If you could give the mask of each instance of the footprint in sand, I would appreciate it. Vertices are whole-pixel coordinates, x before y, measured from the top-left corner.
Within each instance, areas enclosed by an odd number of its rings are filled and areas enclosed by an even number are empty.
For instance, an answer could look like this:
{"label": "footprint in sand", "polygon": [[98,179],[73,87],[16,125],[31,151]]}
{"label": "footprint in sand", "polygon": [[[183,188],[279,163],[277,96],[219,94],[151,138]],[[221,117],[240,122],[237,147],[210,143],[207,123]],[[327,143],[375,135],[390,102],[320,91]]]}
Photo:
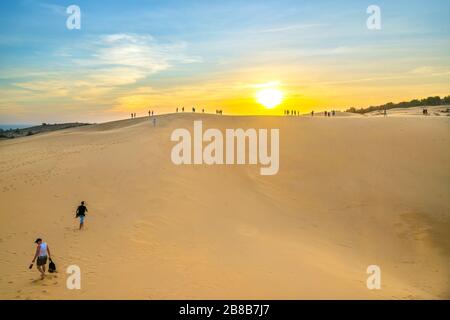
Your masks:
{"label": "footprint in sand", "polygon": [[34,284],[40,283],[44,280],[42,279],[38,278],[40,279],[32,279],[31,283],[32,282]]}

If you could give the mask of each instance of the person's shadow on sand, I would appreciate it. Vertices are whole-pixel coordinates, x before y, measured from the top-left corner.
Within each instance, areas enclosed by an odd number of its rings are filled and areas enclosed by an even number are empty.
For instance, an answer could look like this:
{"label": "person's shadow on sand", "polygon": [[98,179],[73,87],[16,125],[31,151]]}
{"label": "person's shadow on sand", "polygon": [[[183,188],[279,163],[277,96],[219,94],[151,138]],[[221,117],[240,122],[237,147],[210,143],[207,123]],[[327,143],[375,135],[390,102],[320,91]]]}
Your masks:
{"label": "person's shadow on sand", "polygon": [[[46,280],[53,280],[58,278],[56,274],[47,274],[44,279],[39,278],[32,280],[31,281],[32,284],[40,284]],[[58,284],[56,283],[58,282],[54,283],[54,284]]]}

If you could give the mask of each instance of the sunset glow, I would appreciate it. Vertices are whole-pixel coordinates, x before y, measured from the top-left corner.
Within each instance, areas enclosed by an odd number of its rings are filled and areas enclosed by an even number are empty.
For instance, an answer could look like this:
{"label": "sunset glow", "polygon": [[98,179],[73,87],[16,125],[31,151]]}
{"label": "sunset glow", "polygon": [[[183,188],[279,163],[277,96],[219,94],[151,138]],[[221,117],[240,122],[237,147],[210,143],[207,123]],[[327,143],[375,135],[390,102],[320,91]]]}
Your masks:
{"label": "sunset glow", "polygon": [[258,102],[264,106],[269,109],[273,109],[281,103],[283,99],[283,95],[281,91],[276,89],[272,89],[268,88],[270,89],[264,89],[257,92],[256,97]]}
{"label": "sunset glow", "polygon": [[197,5],[181,1],[112,1],[104,5],[101,1],[79,0],[76,4],[81,10],[81,29],[67,29],[67,21],[71,21],[65,5],[55,0],[5,1],[1,2],[0,55],[0,123],[84,122],[100,122],[121,119],[133,113],[143,117],[150,109],[159,114],[175,112],[179,108],[203,110],[212,114],[218,109],[232,115],[281,115],[284,105],[304,113],[332,108],[342,110],[410,100],[420,97],[448,95],[449,74],[448,31],[443,27],[447,20],[448,2],[442,1],[409,3],[405,1],[389,2],[385,12],[389,15],[380,29],[370,30],[365,23],[370,16],[357,0],[341,2],[328,1],[322,5],[311,5],[304,1],[235,1],[227,2],[199,1]]}

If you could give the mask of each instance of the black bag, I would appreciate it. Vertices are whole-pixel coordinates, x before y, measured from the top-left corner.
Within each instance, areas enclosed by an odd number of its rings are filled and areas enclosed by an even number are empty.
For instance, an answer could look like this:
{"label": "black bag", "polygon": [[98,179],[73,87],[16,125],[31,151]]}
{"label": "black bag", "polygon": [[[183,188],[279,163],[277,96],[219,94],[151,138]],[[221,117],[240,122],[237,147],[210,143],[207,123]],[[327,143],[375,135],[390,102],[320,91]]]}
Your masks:
{"label": "black bag", "polygon": [[52,273],[56,272],[56,266],[52,260],[51,258],[50,261],[48,270],[51,274]]}

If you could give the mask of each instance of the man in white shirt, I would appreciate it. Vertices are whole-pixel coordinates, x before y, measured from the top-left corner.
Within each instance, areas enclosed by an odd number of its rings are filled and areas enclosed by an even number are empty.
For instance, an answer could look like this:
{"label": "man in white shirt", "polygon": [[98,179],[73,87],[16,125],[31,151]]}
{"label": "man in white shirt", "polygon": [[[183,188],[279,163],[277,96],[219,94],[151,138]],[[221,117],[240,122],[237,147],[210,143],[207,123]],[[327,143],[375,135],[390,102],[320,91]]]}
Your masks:
{"label": "man in white shirt", "polygon": [[38,238],[35,242],[37,245],[36,252],[34,257],[30,266],[30,270],[37,258],[37,268],[41,273],[41,279],[45,279],[45,267],[47,262],[47,258],[51,260],[51,256],[49,247],[48,247],[47,243],[43,242],[41,238]]}

